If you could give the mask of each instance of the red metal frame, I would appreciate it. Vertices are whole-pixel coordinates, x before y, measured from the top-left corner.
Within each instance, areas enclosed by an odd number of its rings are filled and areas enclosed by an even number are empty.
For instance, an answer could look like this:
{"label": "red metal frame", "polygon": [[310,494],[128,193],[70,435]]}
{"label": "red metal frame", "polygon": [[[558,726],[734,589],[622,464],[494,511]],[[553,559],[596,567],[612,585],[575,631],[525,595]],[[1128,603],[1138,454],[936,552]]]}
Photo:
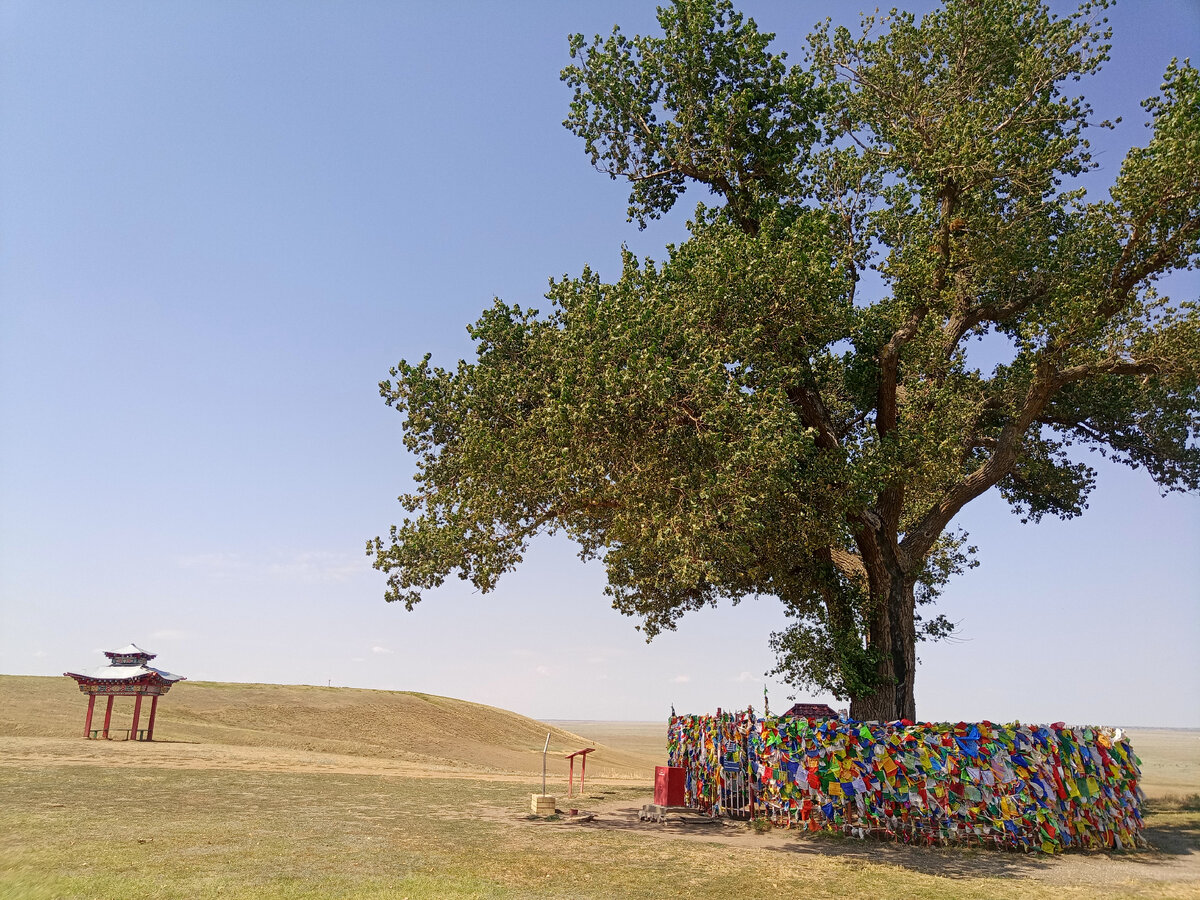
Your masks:
{"label": "red metal frame", "polygon": [[581,783],[580,788],[582,796],[584,790],[587,753],[594,752],[595,748],[589,747],[572,753],[565,756],[564,758],[570,761],[569,780],[569,797],[573,797],[573,773],[575,757],[580,755],[581,759]]}

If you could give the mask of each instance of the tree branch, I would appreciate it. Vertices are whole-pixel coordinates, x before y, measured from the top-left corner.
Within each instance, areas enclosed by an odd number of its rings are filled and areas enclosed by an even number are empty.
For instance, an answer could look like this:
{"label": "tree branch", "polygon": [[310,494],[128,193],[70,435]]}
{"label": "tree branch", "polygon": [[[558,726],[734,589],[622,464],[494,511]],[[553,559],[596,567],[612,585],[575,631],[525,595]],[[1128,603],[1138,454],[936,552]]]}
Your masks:
{"label": "tree branch", "polygon": [[830,560],[840,573],[849,579],[859,582],[865,586],[867,579],[867,571],[861,556],[857,554],[840,548],[830,548]]}
{"label": "tree branch", "polygon": [[1032,284],[1029,292],[1006,303],[994,303],[965,308],[949,318],[943,328],[944,340],[944,355],[947,360],[951,357],[964,337],[973,329],[984,322],[999,323],[1019,314],[1046,295],[1048,286],[1043,282]]}
{"label": "tree branch", "polygon": [[[947,490],[939,501],[922,518],[916,527],[910,530],[901,544],[901,549],[907,561],[923,559],[946,526],[965,504],[987,491],[1011,472],[1017,460],[1026,430],[1036,421],[1040,420],[1049,402],[1064,385],[1100,375],[1146,376],[1160,374],[1170,368],[1170,362],[1160,358],[1133,360],[1111,359],[1056,369],[1050,360],[1064,348],[1054,342],[1044,350],[1036,371],[1019,411],[1002,429],[988,461]],[[979,438],[973,438],[972,446],[983,446]]]}
{"label": "tree branch", "polygon": [[1072,366],[1062,370],[1058,374],[1060,385],[1099,375],[1158,375],[1173,367],[1169,360],[1161,358],[1147,358],[1139,360],[1124,360],[1115,358],[1097,362]]}
{"label": "tree branch", "polygon": [[906,563],[923,560],[945,528],[962,507],[994,486],[1011,471],[1017,459],[1026,430],[1041,415],[1049,401],[1062,385],[1061,376],[1047,359],[1038,362],[1035,376],[1028,389],[1019,411],[1002,429],[992,453],[985,463],[948,489],[934,506],[930,508],[915,527],[909,530],[900,546],[902,556]]}
{"label": "tree branch", "polygon": [[836,449],[840,447],[840,441],[835,431],[827,408],[816,391],[804,385],[795,385],[787,389],[787,395],[790,403],[800,410],[801,420],[805,426],[815,429],[817,433],[816,444],[822,449]]}
{"label": "tree branch", "polygon": [[[1140,264],[1135,266],[1121,278],[1120,274],[1132,255],[1132,249],[1140,238],[1140,229],[1137,224],[1114,270],[1110,285],[1112,292],[1112,302],[1119,302],[1141,281],[1148,276],[1156,273],[1178,256],[1178,245],[1192,236],[1200,227],[1200,219],[1188,218],[1174,233],[1158,241],[1158,249]],[[1102,308],[1102,314],[1113,314]]]}
{"label": "tree branch", "polygon": [[675,173],[681,170],[675,165],[642,175],[626,174],[626,178],[631,182],[638,182],[651,180]]}
{"label": "tree branch", "polygon": [[528,525],[521,530],[526,537],[532,537],[541,526],[552,520],[560,520],[571,513],[581,513],[620,508],[621,502],[615,501],[582,500],[575,503],[564,502],[556,505],[533,517]]}

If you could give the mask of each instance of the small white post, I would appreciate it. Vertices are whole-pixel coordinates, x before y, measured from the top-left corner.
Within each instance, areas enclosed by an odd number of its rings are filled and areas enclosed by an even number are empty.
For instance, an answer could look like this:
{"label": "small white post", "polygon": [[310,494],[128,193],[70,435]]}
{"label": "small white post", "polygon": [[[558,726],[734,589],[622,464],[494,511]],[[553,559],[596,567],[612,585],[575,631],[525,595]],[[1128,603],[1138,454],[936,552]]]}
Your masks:
{"label": "small white post", "polygon": [[543,748],[542,794],[531,794],[531,813],[537,817],[554,815],[556,811],[555,807],[556,797],[546,795],[546,760],[551,733],[547,733],[545,744]]}

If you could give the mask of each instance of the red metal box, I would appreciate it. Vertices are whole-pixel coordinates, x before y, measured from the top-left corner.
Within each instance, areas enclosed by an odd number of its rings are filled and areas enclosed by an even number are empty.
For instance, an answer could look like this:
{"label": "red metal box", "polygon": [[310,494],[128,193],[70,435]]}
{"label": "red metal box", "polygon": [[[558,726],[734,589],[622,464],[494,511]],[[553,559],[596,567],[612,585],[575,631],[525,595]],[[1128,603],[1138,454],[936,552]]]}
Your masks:
{"label": "red metal box", "polygon": [[685,769],[681,767],[658,766],[655,770],[655,781],[654,804],[661,806],[685,806]]}

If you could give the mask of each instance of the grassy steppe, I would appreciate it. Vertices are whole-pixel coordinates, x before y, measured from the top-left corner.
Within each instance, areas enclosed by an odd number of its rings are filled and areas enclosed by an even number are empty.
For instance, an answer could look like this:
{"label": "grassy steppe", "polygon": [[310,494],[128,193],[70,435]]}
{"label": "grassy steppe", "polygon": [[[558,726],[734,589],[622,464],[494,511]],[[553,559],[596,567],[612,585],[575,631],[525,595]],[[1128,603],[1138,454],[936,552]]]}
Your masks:
{"label": "grassy steppe", "polygon": [[[1159,853],[1070,855],[1054,859],[963,849],[929,850],[778,832],[760,837],[741,826],[691,829],[637,823],[631,812],[649,797],[648,778],[589,778],[588,796],[571,804],[599,813],[593,822],[530,820],[527,800],[539,783],[532,771],[473,767],[454,753],[455,726],[441,735],[451,752],[415,739],[392,748],[408,756],[360,755],[297,747],[296,725],[286,724],[278,748],[270,746],[268,717],[219,734],[257,743],[217,743],[170,743],[151,745],[94,742],[51,734],[13,735],[4,724],[38,718],[28,705],[52,687],[0,676],[0,898],[129,900],[166,898],[717,897],[762,898],[997,897],[1200,897],[1200,813],[1160,812],[1151,817],[1150,839],[1165,848]],[[574,722],[555,734],[570,742],[578,731],[614,744],[627,740],[627,760],[648,760],[653,727]],[[186,685],[163,701],[195,711],[214,701],[186,694],[221,694],[227,708],[260,696],[285,697],[265,686]],[[291,687],[291,696],[348,710],[361,702],[365,716],[389,700],[378,692],[342,691],[336,700],[324,696],[329,689]],[[513,714],[469,704],[477,725],[523,729]],[[431,751],[458,771],[455,778],[416,762]],[[218,727],[203,718],[171,729]],[[561,808],[566,779],[556,778]],[[80,694],[70,708],[81,718]],[[546,727],[533,723],[543,741]]]}
{"label": "grassy steppe", "polygon": [[[563,754],[587,745],[585,737],[505,710],[451,698],[419,693],[289,685],[188,682],[177,685],[160,702],[154,731],[157,743],[211,747],[265,748],[286,758],[297,751],[368,760],[389,760],[398,767],[417,766],[423,771],[540,772],[543,746],[550,731],[550,772],[567,774]],[[71,679],[29,676],[0,676],[0,735],[71,738],[81,735],[88,701]],[[589,775],[651,779],[656,757],[606,746],[602,757],[589,764]],[[112,723],[113,731],[130,728],[133,699],[117,698]],[[92,727],[102,726],[104,703],[98,699]],[[148,705],[143,708],[141,727],[145,727]]]}

